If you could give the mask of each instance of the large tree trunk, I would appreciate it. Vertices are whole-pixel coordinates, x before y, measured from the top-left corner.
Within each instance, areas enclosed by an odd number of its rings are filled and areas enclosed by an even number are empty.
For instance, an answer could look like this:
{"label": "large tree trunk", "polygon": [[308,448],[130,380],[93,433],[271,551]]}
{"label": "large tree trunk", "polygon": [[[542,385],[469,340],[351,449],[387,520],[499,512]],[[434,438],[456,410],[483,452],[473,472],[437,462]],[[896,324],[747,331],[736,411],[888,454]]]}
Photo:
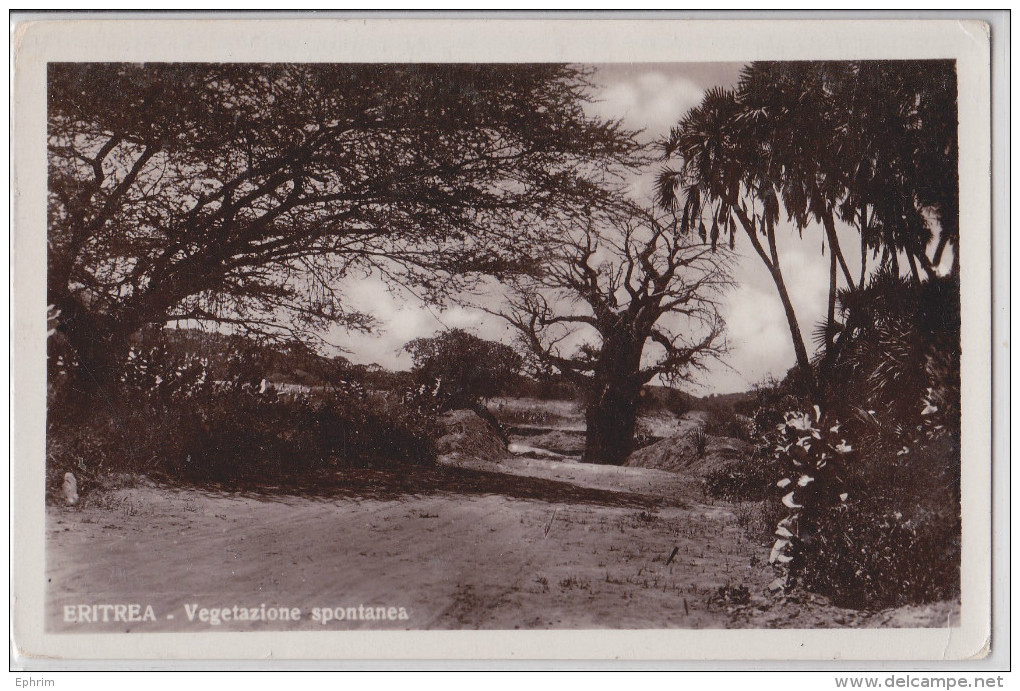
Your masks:
{"label": "large tree trunk", "polygon": [[76,363],[71,375],[69,397],[71,403],[90,407],[111,405],[114,394],[113,390],[123,369],[124,361],[128,352],[131,329],[111,318],[91,313],[72,296],[55,303],[60,312],[60,329],[73,352]]}
{"label": "large tree trunk", "polygon": [[586,438],[582,462],[615,465],[623,465],[632,451],[636,424],[640,386],[619,382],[606,382],[595,392],[586,409]]}

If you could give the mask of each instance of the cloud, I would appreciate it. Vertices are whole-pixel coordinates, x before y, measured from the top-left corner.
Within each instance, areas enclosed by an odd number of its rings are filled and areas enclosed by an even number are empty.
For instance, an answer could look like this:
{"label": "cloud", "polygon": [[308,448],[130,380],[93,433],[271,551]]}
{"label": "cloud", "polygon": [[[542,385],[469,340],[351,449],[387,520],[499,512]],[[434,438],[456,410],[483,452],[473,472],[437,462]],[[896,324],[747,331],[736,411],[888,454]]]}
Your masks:
{"label": "cloud", "polygon": [[[742,234],[738,234],[734,276],[738,283],[723,299],[721,310],[726,323],[729,352],[722,363],[711,363],[707,371],[696,376],[697,393],[745,390],[768,375],[782,377],[796,362],[786,317],[770,274]],[[401,347],[411,339],[430,336],[444,328],[463,328],[483,338],[512,344],[516,335],[505,322],[478,309],[455,305],[444,310],[426,307],[406,292],[391,292],[380,278],[374,276],[348,282],[345,288],[351,307],[375,315],[381,328],[375,334],[351,334],[335,328],[329,335],[331,341],[346,348],[356,363],[376,362],[390,369],[406,369],[412,363]],[[631,129],[644,129],[646,142],[666,135],[688,109],[700,102],[706,87],[716,84],[731,85],[738,73],[739,64],[644,65],[635,63],[600,66],[595,78],[601,86],[598,103],[587,104],[588,115],[621,120]],[[803,238],[787,223],[777,228],[777,245],[787,286],[810,351],[813,327],[825,317],[828,282],[828,256],[821,255],[821,229],[807,228]],[[656,169],[630,179],[631,196],[646,203],[651,201]],[[501,293],[495,287],[479,298],[478,303],[497,309]],[[844,248],[856,246],[850,229],[839,230]],[[851,271],[859,271],[859,259],[850,252],[847,257]]]}
{"label": "cloud", "polygon": [[744,284],[735,287],[728,295],[722,311],[727,327],[727,342],[730,349],[725,360],[732,370],[727,378],[740,381],[743,385],[736,388],[745,388],[772,374],[782,375],[794,362],[794,352],[785,314],[775,289],[771,291]]}
{"label": "cloud", "polygon": [[689,79],[676,75],[668,75],[658,69],[648,69],[626,79],[615,77],[609,79],[600,97],[600,101],[592,107],[592,113],[603,118],[622,119],[629,128],[645,130],[645,138],[649,140],[666,136],[687,110],[696,105],[702,98],[704,89]]}
{"label": "cloud", "polygon": [[[327,340],[342,347],[353,362],[361,364],[377,363],[389,369],[408,369],[411,365],[410,355],[403,351],[403,345],[416,338],[428,337],[444,329],[462,328],[485,339],[510,342],[509,328],[498,319],[479,309],[456,305],[445,308],[424,305],[412,295],[399,287],[391,289],[378,275],[373,274],[366,277],[346,280],[342,290],[350,308],[365,312],[376,317],[378,327],[370,334],[350,332],[338,327],[327,333]],[[497,296],[493,295],[492,301],[497,302]]]}

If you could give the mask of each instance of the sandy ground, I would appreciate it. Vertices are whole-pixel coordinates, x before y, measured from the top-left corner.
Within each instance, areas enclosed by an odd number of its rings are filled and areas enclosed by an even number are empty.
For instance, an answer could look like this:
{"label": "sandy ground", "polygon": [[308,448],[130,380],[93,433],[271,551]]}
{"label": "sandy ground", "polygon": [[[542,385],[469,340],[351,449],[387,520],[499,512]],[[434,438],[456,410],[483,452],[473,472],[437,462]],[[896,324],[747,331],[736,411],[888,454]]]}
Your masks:
{"label": "sandy ground", "polygon": [[[729,505],[706,503],[696,488],[674,473],[655,470],[584,465],[570,461],[512,458],[496,464],[451,456],[437,469],[414,469],[410,477],[383,470],[345,474],[343,488],[326,486],[257,494],[173,488],[144,483],[91,498],[78,507],[49,507],[47,528],[48,628],[53,631],[118,631],[402,629],[683,628],[863,626],[943,626],[955,610],[950,605],[868,614],[835,608],[816,598],[780,601],[763,595],[772,574],[762,563],[767,549],[749,542]],[[80,605],[134,603],[151,607],[155,621],[67,622],[68,606],[77,619]],[[200,608],[258,608],[300,608],[300,621],[202,622]],[[359,606],[404,608],[407,619],[351,620],[346,612]],[[315,608],[344,609],[345,618],[324,623],[314,620]],[[717,594],[725,587],[749,589],[749,602]]]}

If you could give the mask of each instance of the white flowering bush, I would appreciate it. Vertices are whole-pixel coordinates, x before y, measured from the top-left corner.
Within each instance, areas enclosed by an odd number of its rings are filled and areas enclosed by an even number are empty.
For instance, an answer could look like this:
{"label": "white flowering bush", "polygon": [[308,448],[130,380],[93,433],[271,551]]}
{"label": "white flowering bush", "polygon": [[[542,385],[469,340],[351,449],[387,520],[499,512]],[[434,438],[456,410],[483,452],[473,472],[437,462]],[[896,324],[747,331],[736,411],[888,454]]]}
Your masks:
{"label": "white flowering bush", "polygon": [[816,404],[811,412],[791,411],[786,413],[784,421],[777,426],[779,438],[775,451],[776,458],[787,468],[788,474],[776,483],[783,493],[781,501],[790,512],[778,523],[775,532],[776,538],[768,560],[783,572],[773,583],[772,587],[777,590],[791,586],[795,581],[813,537],[817,516],[822,508],[847,501],[849,494],[845,489],[839,472],[853,448],[840,433],[840,423],[824,424],[821,409]]}
{"label": "white flowering bush", "polygon": [[955,597],[959,591],[960,527],[958,438],[940,421],[937,403],[929,394],[920,404],[920,422],[903,430],[894,445],[866,434],[868,428],[853,420],[844,424],[825,418],[818,407],[808,412],[790,411],[776,428],[780,439],[774,452],[788,471],[776,484],[786,514],[777,524],[769,559],[779,574],[769,588],[781,592],[797,585],[829,596],[836,604],[858,608],[902,605]]}

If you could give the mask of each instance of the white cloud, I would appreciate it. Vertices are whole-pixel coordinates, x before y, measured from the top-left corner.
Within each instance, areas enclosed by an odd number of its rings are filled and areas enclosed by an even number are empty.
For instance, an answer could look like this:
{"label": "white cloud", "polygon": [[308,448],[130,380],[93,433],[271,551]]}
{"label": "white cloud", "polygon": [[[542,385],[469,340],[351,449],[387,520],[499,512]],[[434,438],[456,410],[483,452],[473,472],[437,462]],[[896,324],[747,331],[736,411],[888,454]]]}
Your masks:
{"label": "white cloud", "polygon": [[349,332],[338,327],[327,333],[327,340],[350,351],[345,355],[358,364],[377,363],[389,369],[408,369],[411,364],[410,356],[402,350],[405,343],[416,338],[433,336],[437,331],[449,328],[460,328],[491,340],[509,341],[508,329],[499,319],[480,310],[457,305],[444,308],[424,305],[412,295],[398,287],[391,291],[380,277],[374,274],[366,277],[347,280],[343,288],[349,307],[372,315],[378,320],[378,328],[369,334]]}
{"label": "white cloud", "polygon": [[[733,269],[738,285],[723,299],[722,312],[727,324],[728,354],[698,377],[699,393],[745,390],[768,375],[780,377],[796,362],[787,320],[771,277],[743,235],[737,235],[737,250],[740,256]],[[351,359],[360,363],[376,362],[391,369],[409,368],[411,358],[401,351],[403,344],[414,338],[432,335],[443,328],[464,328],[483,338],[511,343],[516,335],[504,321],[477,309],[455,305],[444,310],[423,307],[411,294],[390,292],[378,277],[349,281],[346,291],[352,307],[375,315],[381,327],[374,335],[348,334],[336,328],[329,338],[349,350]],[[614,65],[596,74],[603,86],[598,103],[588,105],[588,114],[604,118],[622,118],[626,127],[645,130],[646,142],[665,136],[684,114],[701,100],[705,85],[735,78],[734,66],[669,66]],[[777,231],[777,243],[786,282],[809,350],[814,326],[825,317],[828,282],[828,257],[821,254],[821,229],[814,227],[806,229],[803,239],[785,223]],[[630,180],[631,195],[647,204],[651,201],[656,170]],[[857,246],[851,231],[839,230],[851,271],[859,271],[859,257],[845,249]],[[479,303],[495,308],[500,301],[497,289],[479,298]]]}
{"label": "white cloud", "polygon": [[601,101],[593,106],[592,113],[604,118],[623,119],[629,128],[644,129],[646,139],[653,139],[667,135],[683,114],[701,100],[704,90],[692,81],[680,76],[668,76],[656,68],[636,74],[636,78],[609,82],[600,96]]}
{"label": "white cloud", "polygon": [[[727,327],[727,340],[729,351],[725,361],[733,371],[726,378],[742,384],[734,388],[745,388],[763,379],[770,374],[782,375],[792,365],[794,357],[792,343],[784,311],[776,292],[744,284],[736,287],[729,293],[722,311]],[[723,372],[717,372],[715,376],[722,376]]]}

